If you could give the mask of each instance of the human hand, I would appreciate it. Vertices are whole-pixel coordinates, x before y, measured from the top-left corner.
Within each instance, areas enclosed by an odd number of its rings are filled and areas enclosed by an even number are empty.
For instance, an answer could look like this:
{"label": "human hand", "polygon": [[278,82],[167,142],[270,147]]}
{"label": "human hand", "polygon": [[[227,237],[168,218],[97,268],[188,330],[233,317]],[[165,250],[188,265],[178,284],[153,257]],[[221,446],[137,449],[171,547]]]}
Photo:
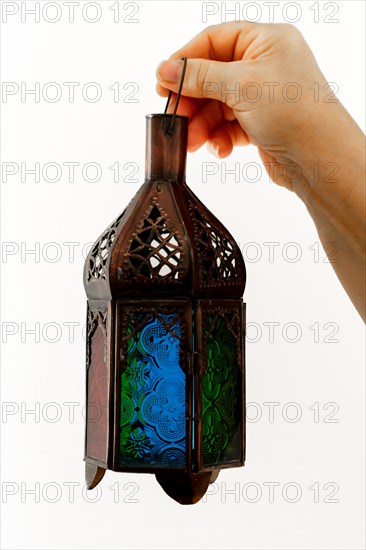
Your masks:
{"label": "human hand", "polygon": [[[330,127],[335,118],[347,117],[347,113],[332,93],[312,53],[301,34],[294,26],[286,24],[260,24],[240,21],[221,24],[206,28],[186,45],[160,64],[157,70],[157,92],[165,97],[169,90],[177,92],[183,65],[182,57],[186,56],[188,61],[178,113],[190,116],[188,150],[193,152],[207,142],[213,153],[220,158],[228,156],[235,145],[244,145],[251,143],[257,146],[261,157],[272,179],[279,184],[294,190],[294,181],[288,166],[309,164],[329,140],[323,137],[326,129],[332,134]],[[175,105],[172,97],[171,105]]]}

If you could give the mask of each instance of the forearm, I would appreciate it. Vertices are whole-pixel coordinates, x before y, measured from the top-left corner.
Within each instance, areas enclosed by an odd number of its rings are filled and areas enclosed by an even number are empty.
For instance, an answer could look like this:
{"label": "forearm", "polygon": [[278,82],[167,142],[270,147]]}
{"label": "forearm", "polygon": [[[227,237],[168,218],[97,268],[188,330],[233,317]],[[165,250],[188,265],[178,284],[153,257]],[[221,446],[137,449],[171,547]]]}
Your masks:
{"label": "forearm", "polygon": [[342,106],[338,105],[328,111],[326,119],[319,117],[318,121],[319,125],[317,133],[297,160],[302,168],[302,176],[294,189],[305,203],[318,231],[323,246],[327,243],[334,243],[335,254],[332,263],[334,270],[361,316],[365,321],[365,279],[366,275],[365,228],[365,146],[364,135]]}

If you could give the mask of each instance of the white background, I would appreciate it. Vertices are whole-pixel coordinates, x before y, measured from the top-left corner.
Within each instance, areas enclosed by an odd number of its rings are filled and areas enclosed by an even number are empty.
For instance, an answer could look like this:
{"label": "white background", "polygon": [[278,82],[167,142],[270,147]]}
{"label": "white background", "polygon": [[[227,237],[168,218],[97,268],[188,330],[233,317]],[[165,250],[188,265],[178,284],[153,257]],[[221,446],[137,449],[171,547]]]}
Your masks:
{"label": "white background", "polygon": [[[2,255],[2,317],[3,339],[2,368],[2,549],[362,549],[364,512],[364,389],[363,324],[343,290],[318,243],[319,239],[305,207],[294,195],[268,181],[265,171],[256,183],[253,171],[235,183],[235,176],[222,177],[224,168],[245,170],[248,162],[261,164],[255,148],[238,149],[203,183],[204,162],[217,162],[204,147],[187,158],[187,183],[234,235],[244,252],[248,277],[245,296],[248,317],[247,384],[248,415],[247,466],[222,472],[205,501],[190,507],[179,506],[164,494],[153,476],[106,473],[98,491],[85,493],[83,464],[85,352],[84,332],[86,299],[82,282],[83,248],[100,234],[124,207],[143,181],[145,113],[162,112],[166,101],[155,94],[155,66],[206,26],[226,20],[218,2],[218,13],[203,22],[201,1],[137,1],[136,23],[124,21],[135,8],[120,2],[119,21],[113,22],[115,2],[99,1],[100,21],[89,23],[98,13],[91,6],[83,19],[82,9],[87,2],[80,0],[72,24],[64,2],[52,3],[37,23],[21,9],[34,7],[34,2],[2,2],[20,10],[2,23],[2,80],[31,88],[40,82],[40,102],[19,92],[2,98],[2,163],[14,162],[19,171],[2,183],[2,239],[7,253]],[[338,85],[338,96],[361,127],[364,119],[364,2],[298,2],[299,26],[328,80]],[[37,182],[32,174],[21,178],[21,162],[29,169],[38,161],[41,169],[49,162],[58,163],[63,172],[58,182],[46,181],[56,176],[52,169]],[[137,163],[136,182],[113,182],[112,164],[120,163],[120,180],[128,176],[127,163]],[[97,82],[103,94],[95,104],[83,98],[81,91],[88,82]],[[296,9],[287,2],[275,7],[275,22],[294,19]],[[92,161],[103,170],[98,182],[86,181],[81,168]],[[248,19],[259,13],[254,2],[236,2]],[[56,81],[63,92],[60,100],[51,102],[55,88],[41,93],[47,83]],[[72,104],[64,82],[79,82]],[[73,183],[64,162],[78,162]],[[268,21],[269,8],[259,1],[262,22]],[[110,86],[120,83],[120,101],[115,102]],[[134,103],[125,102],[132,84],[137,90]],[[271,342],[268,323],[278,323]],[[269,243],[276,243],[273,262],[269,256]],[[74,339],[70,338],[70,323],[74,323]],[[66,243],[74,243],[74,257]],[[39,335],[26,333],[34,327]],[[88,179],[96,174],[91,167]],[[274,487],[273,499],[268,484]],[[289,261],[298,253],[298,261]]]}

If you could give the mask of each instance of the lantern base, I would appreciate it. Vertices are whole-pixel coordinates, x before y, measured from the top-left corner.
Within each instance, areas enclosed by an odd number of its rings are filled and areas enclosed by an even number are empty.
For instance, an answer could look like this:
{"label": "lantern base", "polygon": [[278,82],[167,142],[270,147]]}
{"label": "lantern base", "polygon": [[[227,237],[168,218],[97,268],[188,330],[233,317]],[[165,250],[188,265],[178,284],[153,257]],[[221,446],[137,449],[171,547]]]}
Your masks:
{"label": "lantern base", "polygon": [[206,492],[210,483],[213,483],[218,476],[219,470],[211,472],[193,473],[164,473],[162,472],[155,474],[157,481],[166,493],[169,496],[177,502],[184,505],[197,503],[202,498]]}
{"label": "lantern base", "polygon": [[102,468],[103,467],[96,466],[87,462],[85,466],[85,478],[87,489],[90,490],[94,489],[100,482],[104,476],[106,469]]}

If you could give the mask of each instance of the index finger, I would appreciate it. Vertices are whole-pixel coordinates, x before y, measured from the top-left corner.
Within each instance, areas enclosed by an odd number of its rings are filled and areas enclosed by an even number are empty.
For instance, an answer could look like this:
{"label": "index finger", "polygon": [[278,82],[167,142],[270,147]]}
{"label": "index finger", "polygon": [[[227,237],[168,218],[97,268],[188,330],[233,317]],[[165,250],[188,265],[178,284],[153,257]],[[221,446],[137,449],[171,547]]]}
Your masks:
{"label": "index finger", "polygon": [[169,59],[178,59],[184,56],[188,58],[202,58],[212,60],[227,62],[240,60],[253,38],[253,29],[256,35],[258,28],[258,24],[252,23],[245,21],[234,21],[226,23],[210,26],[206,28],[197,35],[184,46],[172,54]]}

